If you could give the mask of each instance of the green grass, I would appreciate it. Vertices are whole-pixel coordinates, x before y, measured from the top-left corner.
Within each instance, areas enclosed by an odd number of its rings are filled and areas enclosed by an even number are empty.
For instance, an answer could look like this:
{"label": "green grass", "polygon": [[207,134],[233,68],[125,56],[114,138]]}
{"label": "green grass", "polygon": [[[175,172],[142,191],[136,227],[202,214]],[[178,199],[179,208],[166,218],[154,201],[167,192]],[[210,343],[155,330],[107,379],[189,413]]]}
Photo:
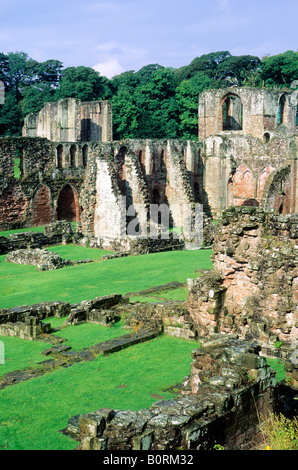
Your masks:
{"label": "green grass", "polygon": [[[79,350],[129,333],[129,330],[123,328],[123,321],[113,324],[113,327],[106,327],[101,325],[85,323],[75,326],[64,327],[65,318],[60,318],[52,317],[44,320],[44,323],[50,323],[53,329],[58,328],[62,328],[54,333],[53,331],[53,336],[59,336],[66,340],[63,344],[69,346],[74,350]],[[50,343],[35,341],[24,340],[17,337],[6,337],[0,336],[0,340],[4,344],[5,352],[5,363],[0,365],[0,377],[7,373],[33,366],[42,361],[46,360],[45,356],[41,355],[41,352],[51,347]]]}
{"label": "green grass", "polygon": [[[1,406],[0,425],[0,449],[22,450],[60,450],[75,449],[77,443],[58,432],[66,426],[70,417],[96,410],[102,407],[137,410],[150,407],[159,397],[167,399],[175,396],[167,389],[183,380],[190,371],[191,351],[199,346],[193,342],[169,337],[160,337],[151,341],[137,345],[106,357],[100,356],[93,361],[76,364],[8,387],[0,391]],[[185,282],[188,277],[197,278],[195,270],[213,268],[210,260],[211,250],[185,251],[170,252],[100,261],[103,251],[73,246],[60,246],[50,248],[65,258],[75,260],[89,258],[96,259],[94,263],[73,266],[54,271],[38,272],[35,266],[17,265],[5,262],[5,256],[0,256],[0,308],[58,300],[74,303],[112,293],[125,294],[129,292],[136,292],[175,281]],[[32,342],[15,338],[2,338],[5,343],[6,372],[34,365],[46,359],[40,352],[50,346],[45,343]],[[88,324],[59,329],[55,334],[64,338],[75,351],[124,333],[121,322],[109,328]],[[162,300],[166,298],[185,301],[186,289],[182,288],[155,293],[152,298]],[[49,318],[53,328],[61,328],[64,319]]]}
{"label": "green grass", "polygon": [[[2,231],[0,231],[0,236],[10,237],[9,236],[9,235],[17,233],[28,232],[35,232],[44,233],[44,226],[34,226],[36,227],[24,228],[17,229]],[[71,224],[73,228],[73,229],[76,233],[76,222],[72,222]]]}
{"label": "green grass", "polygon": [[74,261],[85,259],[99,260],[103,257],[101,256],[112,253],[112,251],[108,251],[100,249],[91,248],[75,245],[69,244],[71,245],[66,245],[52,246],[45,248],[48,250],[59,254],[62,258],[67,259]]}
{"label": "green grass", "polygon": [[170,337],[160,337],[145,343],[140,344],[106,357],[100,356],[93,361],[77,364],[6,388],[0,391],[1,401],[0,436],[0,449],[19,450],[64,450],[73,449],[77,446],[76,442],[58,432],[67,425],[68,419],[74,415],[87,413],[105,407],[136,410],[147,408],[157,400],[157,395],[166,399],[173,397],[173,394],[165,390],[171,386],[182,381],[190,371],[191,351],[198,346],[192,342]]}
{"label": "green grass", "polygon": [[[166,284],[174,281],[185,282],[187,278],[197,278],[195,270],[213,268],[210,258],[212,250],[198,250],[196,251],[176,251],[98,261],[89,264],[77,265],[53,271],[38,272],[35,266],[19,265],[5,262],[5,255],[0,256],[0,308],[6,308],[23,305],[28,305],[44,301],[64,301],[75,303],[101,296],[115,293],[123,295],[130,292],[137,292],[154,286]],[[81,247],[82,251],[89,249]]]}
{"label": "green grass", "polygon": [[[100,325],[88,323],[84,323],[79,325],[74,326],[70,326],[63,328],[58,331],[53,333],[54,336],[58,336],[67,339],[63,344],[68,345],[74,350],[79,350],[84,348],[89,347],[98,343],[106,341],[129,333],[131,331],[124,329],[123,324],[124,322],[121,321],[116,323],[111,327],[107,327]],[[53,322],[53,318],[50,318],[46,321],[50,322],[53,328],[57,325],[58,322]],[[63,323],[65,319],[64,317]]]}
{"label": "green grass", "polygon": [[185,287],[181,287],[183,288],[171,289],[157,292],[144,295],[136,296],[130,296],[130,302],[144,302],[148,303],[153,302],[153,303],[162,302],[169,300],[176,301],[186,301],[188,296],[188,289]]}
{"label": "green grass", "polygon": [[267,356],[266,360],[267,362],[270,366],[276,373],[276,377],[275,378],[277,383],[285,379],[285,374],[284,365],[282,361],[279,360],[281,359],[275,358],[268,358]]}
{"label": "green grass", "polygon": [[29,228],[25,228],[17,229],[6,231],[0,231],[0,236],[9,237],[9,235],[17,233],[28,232],[36,232],[43,233],[44,231],[44,226],[35,226],[37,227]]}
{"label": "green grass", "polygon": [[0,340],[4,344],[5,352],[4,356],[5,362],[4,364],[0,364],[0,377],[7,373],[18,370],[21,370],[25,368],[30,367],[46,359],[41,354],[42,351],[52,346],[51,344],[43,342],[38,342],[26,340],[21,339],[17,337],[4,337],[0,336]]}

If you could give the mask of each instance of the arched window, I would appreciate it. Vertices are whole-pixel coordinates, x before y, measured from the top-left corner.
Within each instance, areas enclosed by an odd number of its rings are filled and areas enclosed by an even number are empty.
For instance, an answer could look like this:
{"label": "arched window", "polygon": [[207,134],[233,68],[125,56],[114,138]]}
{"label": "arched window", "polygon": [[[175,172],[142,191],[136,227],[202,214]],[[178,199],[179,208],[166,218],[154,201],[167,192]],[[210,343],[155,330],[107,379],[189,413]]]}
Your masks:
{"label": "arched window", "polygon": [[284,94],[280,97],[279,101],[278,118],[278,124],[286,124],[287,112],[287,99],[285,95]]}
{"label": "arched window", "polygon": [[85,144],[82,150],[82,158],[83,166],[85,167],[87,166],[88,152],[88,148],[87,144]]}
{"label": "arched window", "polygon": [[265,133],[263,137],[264,143],[269,143],[270,139],[270,134],[269,133]]}
{"label": "arched window", "polygon": [[222,115],[223,131],[230,130],[242,130],[243,111],[243,107],[239,96],[233,94],[229,94],[222,100]]}
{"label": "arched window", "polygon": [[74,146],[73,144],[70,148],[70,167],[73,168],[75,167],[76,149],[75,144]]}
{"label": "arched window", "polygon": [[63,164],[63,146],[61,143],[60,146],[59,144],[56,150],[57,152],[57,168],[62,168]]}

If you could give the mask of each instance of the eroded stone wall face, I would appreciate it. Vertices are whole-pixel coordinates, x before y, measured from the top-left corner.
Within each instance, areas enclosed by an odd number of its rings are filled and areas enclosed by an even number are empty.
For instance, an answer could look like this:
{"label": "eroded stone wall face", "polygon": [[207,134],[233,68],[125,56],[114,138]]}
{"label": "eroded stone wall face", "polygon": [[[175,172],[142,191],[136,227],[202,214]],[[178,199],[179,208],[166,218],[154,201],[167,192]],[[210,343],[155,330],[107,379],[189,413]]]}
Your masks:
{"label": "eroded stone wall face", "polygon": [[70,98],[51,103],[46,103],[40,112],[36,114],[30,113],[25,119],[23,130],[23,136],[30,137],[42,137],[54,142],[106,142],[112,140],[112,115],[111,106],[108,101],[84,102],[73,98]]}
{"label": "eroded stone wall face", "polygon": [[[205,171],[204,181],[208,202],[212,212],[220,214],[221,211],[231,206],[261,206],[274,209],[278,212],[283,202],[282,213],[295,213],[297,209],[297,167],[296,163],[297,153],[297,140],[296,136],[288,137],[277,136],[267,143],[251,136],[229,132],[224,133],[206,138],[203,156]],[[279,171],[288,166],[289,170],[286,175],[282,172],[278,175]]]}
{"label": "eroded stone wall face", "polygon": [[280,215],[266,212],[259,208],[232,208],[224,212],[218,227],[213,248],[214,271],[194,281],[189,280],[189,307],[200,336],[213,332],[238,333],[244,337],[271,344],[278,340],[288,342],[292,342],[298,339],[298,273],[297,254],[298,220],[297,215]]}
{"label": "eroded stone wall face", "polygon": [[52,220],[51,199],[51,193],[49,188],[45,185],[41,185],[36,192],[33,199],[32,208],[32,221],[34,226],[50,224]]}
{"label": "eroded stone wall face", "polygon": [[4,84],[1,80],[0,83],[0,105],[3,105],[5,102],[5,89]]}
{"label": "eroded stone wall face", "polygon": [[[37,138],[7,138],[0,138],[0,156],[1,160],[0,177],[0,225],[3,230],[47,224],[61,218],[74,220],[78,221],[80,216],[79,195],[85,172],[83,161],[76,159],[74,167],[57,168],[57,156],[55,145],[47,139]],[[70,187],[69,197],[65,197],[64,186]],[[59,199],[62,191],[62,197]]]}
{"label": "eroded stone wall face", "polygon": [[[262,139],[266,131],[290,135],[295,133],[296,122],[297,93],[242,87],[244,88],[231,88],[216,90],[207,90],[200,94],[198,113],[199,139],[204,139],[211,135],[215,135],[228,129],[241,132],[246,135],[250,135]],[[242,115],[239,119],[239,106],[234,106],[234,112],[232,104],[227,105],[227,99],[235,103],[240,100],[242,108]],[[228,118],[230,125],[225,124]]]}
{"label": "eroded stone wall face", "polygon": [[27,199],[23,191],[21,186],[18,184],[9,184],[5,189],[0,196],[0,220],[8,224],[13,223],[24,220],[28,203]]}

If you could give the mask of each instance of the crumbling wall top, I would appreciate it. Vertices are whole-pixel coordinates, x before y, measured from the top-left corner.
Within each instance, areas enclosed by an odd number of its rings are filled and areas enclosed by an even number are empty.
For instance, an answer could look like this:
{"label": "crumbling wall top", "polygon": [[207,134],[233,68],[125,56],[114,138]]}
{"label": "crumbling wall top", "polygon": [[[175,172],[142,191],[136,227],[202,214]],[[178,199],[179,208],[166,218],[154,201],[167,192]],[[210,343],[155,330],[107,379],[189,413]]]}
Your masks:
{"label": "crumbling wall top", "polygon": [[0,105],[3,105],[5,101],[5,89],[4,84],[1,80],[0,83]]}

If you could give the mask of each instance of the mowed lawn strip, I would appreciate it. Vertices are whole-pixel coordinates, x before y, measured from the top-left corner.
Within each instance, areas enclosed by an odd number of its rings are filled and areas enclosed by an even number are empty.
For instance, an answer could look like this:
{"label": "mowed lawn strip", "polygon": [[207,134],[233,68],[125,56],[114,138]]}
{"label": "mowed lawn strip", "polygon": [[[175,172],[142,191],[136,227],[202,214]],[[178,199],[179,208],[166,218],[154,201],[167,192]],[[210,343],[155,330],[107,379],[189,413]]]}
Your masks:
{"label": "mowed lawn strip", "polygon": [[139,344],[106,357],[101,356],[92,361],[73,365],[67,368],[63,368],[36,378],[10,386],[0,391],[1,408],[0,427],[0,450],[64,450],[73,449],[79,444],[58,432],[67,426],[69,417],[94,411],[104,407],[135,410],[149,407],[160,397],[168,399],[174,396],[167,388],[181,382],[190,372],[191,358],[191,351],[198,347],[198,343],[170,337],[163,336],[145,343]]}
{"label": "mowed lawn strip", "polygon": [[187,278],[195,278],[199,275],[194,270],[199,269],[212,269],[211,257],[211,250],[195,250],[193,251],[176,251],[96,261],[92,263],[71,266],[52,271],[38,272],[35,266],[17,265],[5,262],[5,255],[0,256],[0,308],[6,308],[23,305],[28,305],[44,301],[54,301],[58,300],[73,303],[115,293],[124,295],[129,292],[137,292],[153,286],[162,285],[175,281],[185,282]]}

